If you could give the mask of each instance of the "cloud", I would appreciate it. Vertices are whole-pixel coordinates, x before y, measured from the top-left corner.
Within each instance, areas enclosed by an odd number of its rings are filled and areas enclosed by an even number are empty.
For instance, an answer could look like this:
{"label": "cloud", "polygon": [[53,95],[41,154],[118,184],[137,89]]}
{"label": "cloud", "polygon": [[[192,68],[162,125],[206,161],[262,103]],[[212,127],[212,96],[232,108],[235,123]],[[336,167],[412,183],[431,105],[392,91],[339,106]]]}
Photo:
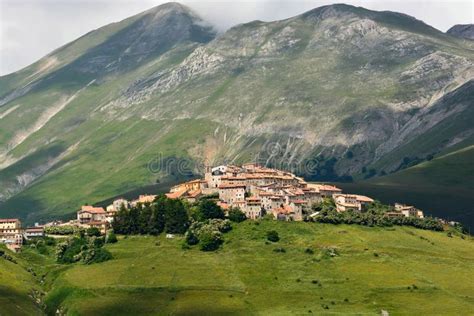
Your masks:
{"label": "cloud", "polygon": [[[56,0],[0,0],[0,76],[20,69],[34,62],[46,54],[92,30],[107,24],[121,20],[167,1],[159,0],[70,0],[66,1]],[[269,21],[287,18],[299,14],[316,7],[342,1],[276,0],[234,1],[228,0],[202,1],[198,0],[183,0],[182,2],[192,8],[206,20],[215,25],[221,32],[235,25],[255,20]],[[473,23],[473,3],[469,0],[448,1],[430,0],[406,0],[390,1],[368,0],[349,0],[344,3],[365,7],[369,9],[398,11],[414,16],[443,31],[455,24],[464,23]]]}

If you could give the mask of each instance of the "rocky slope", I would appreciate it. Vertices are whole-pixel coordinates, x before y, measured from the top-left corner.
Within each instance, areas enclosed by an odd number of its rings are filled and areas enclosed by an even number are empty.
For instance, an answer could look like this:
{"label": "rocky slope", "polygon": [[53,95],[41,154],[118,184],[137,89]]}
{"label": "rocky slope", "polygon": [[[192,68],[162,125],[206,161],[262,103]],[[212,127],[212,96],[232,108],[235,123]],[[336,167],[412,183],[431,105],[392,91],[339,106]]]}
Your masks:
{"label": "rocky slope", "polygon": [[[193,163],[255,160],[282,168],[290,168],[312,180],[340,180],[367,178],[397,171],[431,158],[473,143],[472,104],[474,69],[474,44],[443,33],[411,17],[393,12],[377,12],[345,5],[324,6],[286,20],[271,22],[256,21],[234,27],[219,36],[188,8],[178,4],[165,4],[123,21],[94,31],[54,52],[26,69],[0,79],[0,199],[5,201],[0,208],[34,219],[70,213],[82,203],[93,202],[171,177],[187,176],[200,171]],[[192,164],[185,173],[175,158],[187,158]]]}
{"label": "rocky slope", "polygon": [[458,37],[467,39],[474,40],[474,24],[466,24],[462,25],[460,24],[452,27],[446,32],[449,34]]}

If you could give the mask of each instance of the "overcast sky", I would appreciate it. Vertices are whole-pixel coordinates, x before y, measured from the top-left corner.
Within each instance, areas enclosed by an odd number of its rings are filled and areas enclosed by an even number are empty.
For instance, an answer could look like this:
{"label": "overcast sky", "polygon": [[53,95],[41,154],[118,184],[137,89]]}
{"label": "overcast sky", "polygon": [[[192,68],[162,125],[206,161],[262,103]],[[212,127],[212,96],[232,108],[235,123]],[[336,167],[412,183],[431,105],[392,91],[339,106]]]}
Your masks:
{"label": "overcast sky", "polygon": [[[0,75],[4,75],[27,66],[60,46],[92,30],[112,22],[119,21],[127,17],[168,1],[155,0],[0,0]],[[342,2],[375,10],[388,10],[402,12],[413,16],[443,31],[449,29],[452,25],[474,23],[474,0],[395,0],[391,1],[377,0],[317,1],[303,0],[256,0],[250,1],[228,0],[201,1],[197,0],[185,0],[180,2],[193,8],[205,19],[217,26],[220,30],[224,30],[236,24],[256,20],[270,21],[289,17],[322,5]]]}

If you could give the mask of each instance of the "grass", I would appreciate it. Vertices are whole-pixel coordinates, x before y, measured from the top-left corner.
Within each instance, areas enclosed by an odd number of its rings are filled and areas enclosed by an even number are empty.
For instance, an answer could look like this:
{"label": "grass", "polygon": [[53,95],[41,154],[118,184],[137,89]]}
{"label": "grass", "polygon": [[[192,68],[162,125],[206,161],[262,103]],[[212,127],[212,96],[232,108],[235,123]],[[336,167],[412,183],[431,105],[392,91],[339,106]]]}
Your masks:
{"label": "grass", "polygon": [[[112,261],[87,266],[79,264],[60,269],[54,265],[49,265],[54,271],[54,276],[47,283],[50,288],[46,296],[49,312],[59,308],[71,315],[184,314],[268,314],[279,315],[315,313],[378,314],[383,309],[394,315],[427,314],[460,315],[474,309],[474,284],[469,281],[474,267],[474,244],[471,238],[463,239],[456,235],[450,239],[445,233],[426,231],[405,227],[381,228],[296,222],[247,221],[234,225],[234,229],[225,235],[225,243],[220,251],[209,253],[201,252],[196,247],[186,251],[181,248],[182,238],[168,239],[161,237],[140,236],[121,238],[117,244],[107,246],[114,256]],[[265,243],[268,230],[277,230],[281,239],[276,243]],[[45,264],[37,260],[37,266],[44,270]],[[275,252],[275,248],[283,248],[286,252]],[[33,256],[28,250],[22,256]]]}
{"label": "grass", "polygon": [[[33,290],[39,288],[35,279],[24,267],[25,262],[15,257],[17,264],[0,257],[0,315],[40,315],[41,311],[34,303],[30,296]],[[0,249],[6,251],[6,247],[0,246]]]}
{"label": "grass", "polygon": [[[404,18],[388,14],[390,26],[413,29],[413,34],[407,34],[413,53],[400,54],[397,39],[384,34],[374,38],[359,50],[328,37],[313,22],[300,18],[270,23],[256,22],[236,27],[204,49],[224,58],[215,69],[210,62],[208,71],[185,75],[178,85],[171,84],[169,90],[156,90],[146,98],[131,93],[140,91],[172,73],[182,73],[177,66],[201,44],[189,42],[181,43],[164,53],[156,51],[129,69],[129,64],[116,73],[98,71],[78,76],[76,67],[101,55],[107,58],[117,57],[129,39],[131,48],[135,39],[125,36],[144,16],[136,16],[94,31],[54,52],[59,64],[40,75],[47,79],[27,94],[4,105],[2,112],[16,108],[0,120],[0,151],[9,154],[1,162],[19,159],[16,163],[0,171],[0,216],[20,216],[26,223],[71,217],[82,203],[95,203],[164,180],[166,175],[149,173],[147,164],[161,153],[166,157],[185,157],[194,160],[244,162],[266,155],[266,141],[279,142],[287,156],[276,159],[275,163],[301,161],[302,165],[315,156],[324,155],[327,159],[338,158],[337,169],[339,174],[357,172],[357,161],[372,161],[375,150],[399,122],[380,127],[376,124],[384,118],[393,116],[388,105],[418,99],[419,95],[432,95],[430,80],[449,74],[452,70],[435,70],[432,78],[423,78],[413,83],[401,82],[400,76],[435,47],[446,54],[451,50],[437,42],[438,36],[414,37],[420,25]],[[375,168],[378,172],[408,156],[426,157],[429,149],[439,145],[444,139],[469,130],[473,115],[467,109],[431,131],[426,137],[420,136],[399,150],[388,153]],[[37,70],[38,63],[19,73],[0,78],[1,94],[26,83],[26,78]],[[69,97],[80,89],[75,99],[33,133],[32,127],[46,110],[63,98]],[[352,161],[341,159],[342,143],[351,143],[355,134],[362,141]],[[457,42],[452,44],[458,54],[473,58],[471,47]],[[23,134],[26,127],[29,136],[12,149],[11,142]],[[453,105],[470,98],[471,93],[453,98]],[[318,170],[319,174],[333,174],[332,167]],[[313,145],[324,139],[329,136],[324,146]],[[117,48],[111,56],[108,51],[110,45]],[[342,141],[334,139],[328,135],[339,135]],[[385,17],[386,13],[370,13],[376,15]],[[83,88],[93,79],[95,83]]]}

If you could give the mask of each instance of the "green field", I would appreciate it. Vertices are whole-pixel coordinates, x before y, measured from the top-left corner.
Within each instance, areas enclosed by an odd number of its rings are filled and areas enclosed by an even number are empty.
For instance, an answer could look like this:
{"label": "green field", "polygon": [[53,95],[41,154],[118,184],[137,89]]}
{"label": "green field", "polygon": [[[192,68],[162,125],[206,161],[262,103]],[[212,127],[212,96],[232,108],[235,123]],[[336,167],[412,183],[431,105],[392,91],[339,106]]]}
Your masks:
{"label": "green field", "polygon": [[[43,286],[48,313],[53,314],[58,308],[70,315],[194,314],[301,314],[379,314],[381,309],[389,311],[391,315],[465,315],[474,310],[474,284],[471,279],[474,268],[474,244],[471,238],[458,236],[448,237],[445,232],[441,233],[404,227],[382,228],[325,224],[265,221],[248,221],[234,225],[234,229],[225,235],[225,243],[219,251],[210,253],[202,252],[195,248],[185,250],[181,249],[182,238],[167,239],[163,236],[155,237],[138,236],[120,240],[117,244],[108,247],[115,259],[104,263],[89,265],[76,264],[63,267],[53,263],[50,257],[41,256],[27,248],[20,257],[21,264],[33,266],[38,276],[46,274]],[[265,233],[271,229],[278,230],[281,240],[276,243],[265,243]],[[10,288],[25,292],[24,287],[32,287],[25,274],[17,273],[24,276],[24,283],[12,283]],[[9,308],[0,315],[16,314],[16,310]],[[0,271],[7,270],[0,259]],[[279,247],[284,248],[286,252],[274,252]],[[314,254],[307,253],[306,248],[312,249]],[[337,255],[331,257],[332,248]]]}

